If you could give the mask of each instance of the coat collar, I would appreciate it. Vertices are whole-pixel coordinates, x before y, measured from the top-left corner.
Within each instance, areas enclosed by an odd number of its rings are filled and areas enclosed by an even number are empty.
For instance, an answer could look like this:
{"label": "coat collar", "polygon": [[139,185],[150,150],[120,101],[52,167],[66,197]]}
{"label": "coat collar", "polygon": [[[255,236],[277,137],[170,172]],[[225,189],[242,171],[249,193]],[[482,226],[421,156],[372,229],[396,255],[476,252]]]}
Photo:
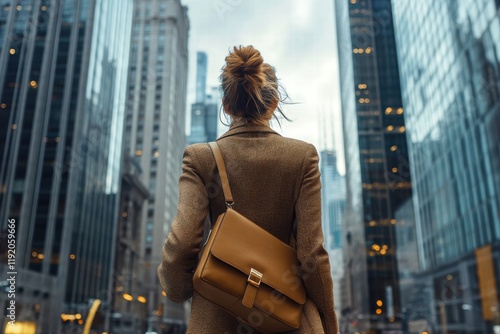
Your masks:
{"label": "coat collar", "polygon": [[271,127],[267,125],[253,124],[247,123],[244,121],[234,121],[231,125],[228,131],[221,135],[217,140],[227,137],[235,135],[244,133],[261,132],[273,133],[282,136],[278,132],[274,131]]}

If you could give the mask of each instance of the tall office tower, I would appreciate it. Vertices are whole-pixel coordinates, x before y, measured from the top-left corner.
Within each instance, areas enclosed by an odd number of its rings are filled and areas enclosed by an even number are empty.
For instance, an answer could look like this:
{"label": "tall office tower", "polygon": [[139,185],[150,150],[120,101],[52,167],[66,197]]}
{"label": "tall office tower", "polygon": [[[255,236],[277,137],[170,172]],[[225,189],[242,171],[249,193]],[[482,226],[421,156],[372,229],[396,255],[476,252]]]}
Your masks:
{"label": "tall office tower", "polygon": [[198,52],[197,55],[196,91],[196,102],[191,107],[191,132],[187,140],[188,144],[207,142],[214,141],[217,137],[217,129],[218,121],[217,117],[218,113],[218,93],[214,90],[211,94],[207,94],[206,89],[207,56],[205,52]]}
{"label": "tall office tower", "polygon": [[[0,208],[2,244],[0,269],[3,273],[17,271],[15,298],[17,331],[27,333],[53,333],[59,333],[84,320],[78,319],[71,323],[61,321],[61,314],[81,314],[86,316],[94,299],[102,302],[93,327],[100,331],[107,330],[106,320],[109,308],[118,204],[126,79],[133,4],[131,0],[83,0],[79,1],[39,0],[8,1],[2,0],[0,12],[0,169],[1,201]],[[7,219],[15,220],[16,260],[14,269],[7,269]],[[0,292],[0,305],[7,305],[9,296]],[[1,317],[2,329],[7,318]]]}
{"label": "tall office tower", "polygon": [[347,297],[342,316],[352,327],[348,331],[370,331],[374,333],[401,328],[400,317],[399,289],[394,225],[396,225],[395,212],[402,203],[411,196],[411,183],[408,166],[406,137],[399,83],[399,77],[390,0],[339,0],[335,2],[339,54],[341,94],[346,165],[346,182],[347,194],[343,242]]}
{"label": "tall office tower", "polygon": [[342,305],[341,300],[342,291],[341,290],[343,273],[342,240],[342,224],[344,212],[346,191],[345,190],[345,181],[343,176],[339,174],[337,167],[337,157],[335,151],[325,150],[320,152],[320,165],[322,189],[322,219],[325,242],[325,247],[329,253],[331,265],[331,272],[334,284],[334,292],[336,312],[340,315]]}
{"label": "tall office tower", "polygon": [[197,51],[197,61],[196,84],[196,103],[205,103],[206,93],[206,87],[207,65],[207,55],[205,52]]}
{"label": "tall office tower", "polygon": [[426,296],[429,328],[457,333],[491,333],[494,325],[500,330],[500,89],[500,2],[493,0],[435,1],[425,0],[416,2],[393,0],[403,98],[408,128],[411,169],[415,187],[413,198],[421,268],[421,283],[432,295]]}
{"label": "tall office tower", "polygon": [[[142,269],[140,261],[140,234],[142,214],[145,201],[149,198],[150,194],[146,187],[140,180],[142,172],[138,163],[128,155],[123,155],[120,201],[120,213],[118,217],[116,252],[114,267],[113,296],[111,307],[111,314],[110,333],[128,334],[143,333],[147,331],[148,320],[145,297],[140,294],[143,289],[143,283],[139,274]],[[133,303],[129,300],[135,295],[138,302]]]}
{"label": "tall office tower", "polygon": [[344,177],[339,174],[337,167],[337,157],[335,151],[325,150],[320,152],[320,165],[322,188],[322,216],[323,228],[325,235],[325,245],[328,250],[342,248],[342,225],[345,203],[345,199],[346,193]]}
{"label": "tall office tower", "polygon": [[185,145],[185,113],[187,82],[189,21],[186,8],[177,0],[135,0],[130,57],[128,87],[127,110],[125,124],[125,146],[128,153],[134,156],[142,170],[141,180],[146,186],[151,195],[146,204],[142,216],[140,255],[143,267],[140,273],[144,291],[139,291],[146,301],[150,330],[158,332],[167,331],[182,331],[185,326],[185,315],[184,306],[171,303],[164,297],[157,278],[156,269],[161,262],[163,244],[177,211],[178,183],[181,171],[182,156]]}

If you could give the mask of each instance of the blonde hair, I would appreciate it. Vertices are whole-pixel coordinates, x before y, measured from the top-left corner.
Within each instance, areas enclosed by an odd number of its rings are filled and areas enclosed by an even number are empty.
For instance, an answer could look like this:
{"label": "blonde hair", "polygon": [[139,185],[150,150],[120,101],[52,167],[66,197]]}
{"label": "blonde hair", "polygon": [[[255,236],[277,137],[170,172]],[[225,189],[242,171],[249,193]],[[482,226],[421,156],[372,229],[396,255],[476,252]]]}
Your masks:
{"label": "blonde hair", "polygon": [[288,96],[279,83],[275,73],[275,69],[270,65],[264,62],[263,58],[258,50],[250,45],[248,46],[235,46],[225,59],[226,63],[222,69],[222,73],[220,77],[223,100],[223,107],[234,117],[242,117],[249,123],[259,124],[266,123],[270,120],[272,116],[277,118],[274,112],[276,109],[287,120],[289,120],[282,111],[279,105],[283,100],[281,90],[284,92],[285,100]]}

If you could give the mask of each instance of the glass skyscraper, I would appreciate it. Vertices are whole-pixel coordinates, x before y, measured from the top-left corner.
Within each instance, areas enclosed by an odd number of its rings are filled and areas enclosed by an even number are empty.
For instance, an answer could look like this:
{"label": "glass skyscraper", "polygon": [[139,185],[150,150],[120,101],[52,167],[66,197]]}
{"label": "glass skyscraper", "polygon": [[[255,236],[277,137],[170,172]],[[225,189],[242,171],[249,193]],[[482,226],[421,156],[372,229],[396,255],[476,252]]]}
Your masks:
{"label": "glass skyscraper", "polygon": [[403,99],[405,109],[412,175],[415,189],[413,200],[421,269],[420,282],[431,293],[426,297],[428,313],[414,318],[425,319],[431,329],[447,330],[456,333],[491,333],[491,325],[500,326],[500,57],[500,2],[494,0],[424,1],[393,0]]}
{"label": "glass skyscraper", "polygon": [[341,289],[343,273],[342,240],[342,226],[345,204],[345,198],[346,194],[345,187],[345,178],[339,174],[337,167],[337,155],[335,151],[331,150],[324,150],[320,152],[320,170],[321,174],[322,220],[325,243],[325,249],[328,251],[332,265],[331,270],[334,286],[335,310],[340,316],[342,304],[341,299],[342,293]]}
{"label": "glass skyscraper", "polygon": [[207,65],[207,53],[199,51],[197,53],[197,59],[196,82],[196,103],[204,103],[206,98],[206,87]]}
{"label": "glass skyscraper", "polygon": [[405,127],[399,81],[399,76],[392,17],[391,0],[335,0],[339,62],[346,168],[346,182],[347,194],[343,234],[345,284],[341,318],[345,325],[341,328],[351,332],[381,333],[388,330],[399,330],[401,326],[400,317],[401,313],[396,250],[395,225],[396,221],[395,212],[402,203],[411,196],[411,181],[408,162]]}
{"label": "glass skyscraper", "polygon": [[217,138],[218,114],[219,97],[216,90],[211,94],[207,94],[206,86],[207,64],[207,54],[204,52],[197,52],[196,85],[196,102],[191,107],[191,132],[187,140],[188,144],[208,142],[213,141]]}
{"label": "glass skyscraper", "polygon": [[[1,186],[0,221],[2,243],[0,269],[5,273],[7,219],[16,219],[16,265],[17,273],[16,300],[18,321],[35,323],[37,333],[59,333],[61,325],[76,327],[77,323],[62,323],[60,314],[87,314],[93,299],[100,299],[102,303],[95,329],[106,330],[114,256],[114,241],[120,183],[120,168],[126,81],[132,16],[132,0],[91,0],[72,1],[50,0],[0,0],[0,182]],[[7,295],[0,293],[0,304],[5,305]]]}
{"label": "glass skyscraper", "polygon": [[342,248],[342,225],[345,202],[345,186],[344,177],[339,174],[337,167],[337,156],[335,151],[325,150],[320,152],[320,165],[322,188],[322,216],[323,228],[325,235],[326,250],[330,250],[338,248]]}

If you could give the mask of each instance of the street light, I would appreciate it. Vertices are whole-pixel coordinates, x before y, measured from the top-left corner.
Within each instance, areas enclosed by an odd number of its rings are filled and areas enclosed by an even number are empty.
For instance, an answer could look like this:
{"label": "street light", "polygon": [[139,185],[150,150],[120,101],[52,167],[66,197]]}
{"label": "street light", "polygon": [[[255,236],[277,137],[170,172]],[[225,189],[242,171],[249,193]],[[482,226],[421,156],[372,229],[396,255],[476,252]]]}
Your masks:
{"label": "street light", "polygon": [[124,293],[123,296],[124,299],[128,301],[132,301],[134,299],[133,296],[127,293]]}

